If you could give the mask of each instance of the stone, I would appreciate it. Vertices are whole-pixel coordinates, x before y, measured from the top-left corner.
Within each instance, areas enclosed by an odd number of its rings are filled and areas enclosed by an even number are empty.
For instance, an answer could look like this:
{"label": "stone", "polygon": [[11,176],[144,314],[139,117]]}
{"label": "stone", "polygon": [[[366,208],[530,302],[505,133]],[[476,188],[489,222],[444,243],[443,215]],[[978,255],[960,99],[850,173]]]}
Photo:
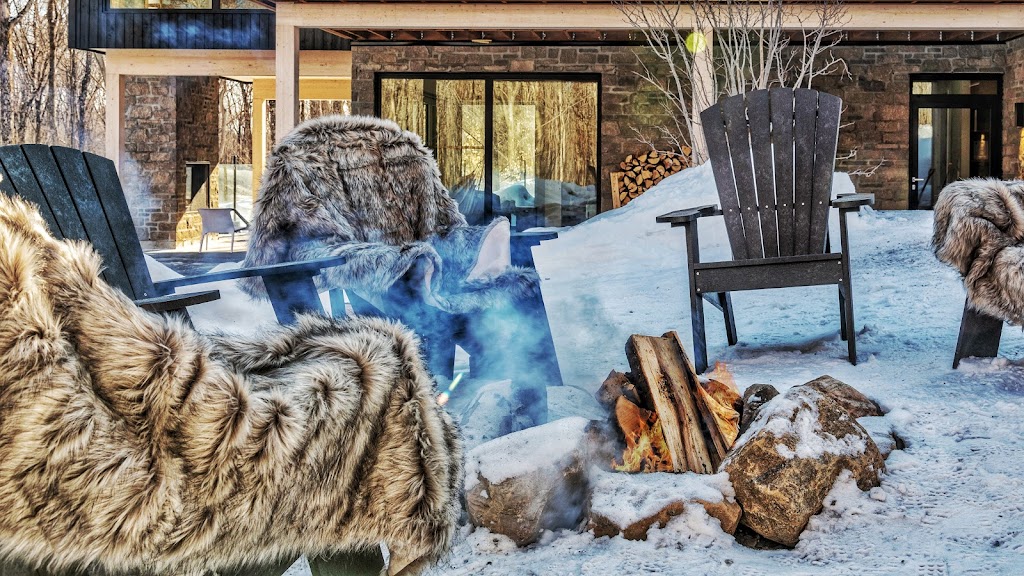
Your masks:
{"label": "stone", "polygon": [[866,490],[879,484],[879,475],[884,469],[883,458],[868,432],[833,398],[819,390],[820,386],[803,385],[794,387],[763,406],[755,425],[738,440],[737,445],[723,463],[721,469],[727,472],[735,491],[735,497],[743,509],[742,523],[767,539],[793,547],[811,516],[819,512],[827,494],[842,470],[850,470],[859,488]]}
{"label": "stone", "polygon": [[882,416],[883,412],[878,404],[851,386],[826,375],[810,381],[806,385],[830,397],[848,412],[853,419]]}
{"label": "stone", "polygon": [[710,517],[717,518],[723,531],[732,535],[739,524],[742,511],[735,499],[727,475],[723,473],[712,475],[687,472],[682,474],[662,472],[657,473],[629,474],[592,470],[590,478],[590,519],[588,527],[596,537],[621,535],[627,540],[646,540],[649,529],[654,526],[663,527],[674,517],[683,513],[688,506],[702,506]]}
{"label": "stone", "polygon": [[755,420],[760,408],[769,401],[779,395],[779,391],[772,386],[767,384],[754,384],[747,388],[742,398],[742,406],[739,433],[742,435],[749,428],[751,423]]}
{"label": "stone", "polygon": [[584,523],[587,495],[587,419],[567,418],[513,433],[480,445],[467,454],[465,491],[468,515],[472,524],[509,537],[520,547],[537,541],[543,531],[567,528],[581,528]]}

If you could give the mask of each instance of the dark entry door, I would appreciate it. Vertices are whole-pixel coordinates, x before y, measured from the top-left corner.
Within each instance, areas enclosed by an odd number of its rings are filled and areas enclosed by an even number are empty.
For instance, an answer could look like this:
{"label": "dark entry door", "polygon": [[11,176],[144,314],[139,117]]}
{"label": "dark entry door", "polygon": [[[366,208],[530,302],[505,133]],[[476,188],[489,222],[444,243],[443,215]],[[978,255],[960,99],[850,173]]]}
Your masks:
{"label": "dark entry door", "polygon": [[914,209],[931,209],[944,186],[950,182],[971,177],[1001,177],[1001,75],[921,75],[911,77],[910,116],[909,208]]}

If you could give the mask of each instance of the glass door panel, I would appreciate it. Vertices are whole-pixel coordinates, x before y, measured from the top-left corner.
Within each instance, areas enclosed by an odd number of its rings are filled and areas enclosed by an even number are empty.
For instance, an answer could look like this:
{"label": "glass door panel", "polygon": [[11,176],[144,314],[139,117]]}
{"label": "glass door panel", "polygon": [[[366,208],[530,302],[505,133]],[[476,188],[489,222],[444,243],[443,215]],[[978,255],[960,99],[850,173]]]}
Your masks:
{"label": "glass door panel", "polygon": [[392,119],[402,128],[419,134],[427,147],[434,151],[444,186],[448,189],[469,222],[475,223],[483,219],[486,194],[484,178],[485,154],[485,82],[481,80],[405,79],[385,78],[381,80],[380,107],[382,117]]}
{"label": "glass door panel", "polygon": [[514,216],[516,229],[538,226],[563,226],[574,225],[596,214],[597,116],[597,84],[593,82],[553,81],[494,81],[493,146],[493,187],[500,212]]}
{"label": "glass door panel", "polygon": [[992,176],[992,165],[993,113],[991,109],[977,108],[920,108],[917,112],[916,125],[917,151],[916,174],[912,179],[912,198],[917,197],[917,208],[932,208],[940,191],[949,183],[966,178]]}

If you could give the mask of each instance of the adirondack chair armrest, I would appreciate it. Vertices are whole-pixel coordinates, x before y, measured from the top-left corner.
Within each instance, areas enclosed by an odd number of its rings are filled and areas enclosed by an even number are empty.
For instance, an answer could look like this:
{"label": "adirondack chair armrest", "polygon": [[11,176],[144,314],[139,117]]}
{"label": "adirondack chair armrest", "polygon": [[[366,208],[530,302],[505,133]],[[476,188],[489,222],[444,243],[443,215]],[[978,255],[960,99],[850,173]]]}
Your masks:
{"label": "adirondack chair armrest", "polygon": [[216,300],[220,298],[220,290],[210,290],[185,294],[173,294],[151,298],[135,300],[134,303],[145,310],[156,313],[161,313],[170,312],[183,309],[189,306],[200,304]]}
{"label": "adirondack chair armrest", "polygon": [[862,206],[871,206],[874,202],[874,194],[858,193],[856,194],[850,194],[841,196],[831,201],[832,206],[841,210],[849,210],[858,209]]}
{"label": "adirondack chair armrest", "polygon": [[701,217],[722,215],[721,209],[716,205],[706,205],[697,207],[684,209],[660,215],[656,217],[656,222],[661,223],[670,223],[673,227],[685,225],[696,220]]}
{"label": "adirondack chair armrest", "polygon": [[161,281],[154,283],[158,291],[168,291],[178,287],[195,285],[226,280],[232,280],[257,276],[265,278],[279,276],[316,276],[322,269],[341,265],[345,263],[346,257],[338,256],[310,260],[242,268],[199,275],[187,276]]}

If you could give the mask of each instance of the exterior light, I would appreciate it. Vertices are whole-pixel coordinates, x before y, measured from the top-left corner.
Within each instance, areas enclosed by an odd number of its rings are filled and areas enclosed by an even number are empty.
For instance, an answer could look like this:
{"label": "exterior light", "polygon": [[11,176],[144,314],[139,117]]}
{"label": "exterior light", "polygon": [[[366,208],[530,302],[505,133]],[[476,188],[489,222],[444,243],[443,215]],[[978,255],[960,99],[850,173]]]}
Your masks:
{"label": "exterior light", "polygon": [[708,46],[707,38],[701,31],[692,31],[687,36],[685,40],[685,48],[692,54],[705,51]]}

